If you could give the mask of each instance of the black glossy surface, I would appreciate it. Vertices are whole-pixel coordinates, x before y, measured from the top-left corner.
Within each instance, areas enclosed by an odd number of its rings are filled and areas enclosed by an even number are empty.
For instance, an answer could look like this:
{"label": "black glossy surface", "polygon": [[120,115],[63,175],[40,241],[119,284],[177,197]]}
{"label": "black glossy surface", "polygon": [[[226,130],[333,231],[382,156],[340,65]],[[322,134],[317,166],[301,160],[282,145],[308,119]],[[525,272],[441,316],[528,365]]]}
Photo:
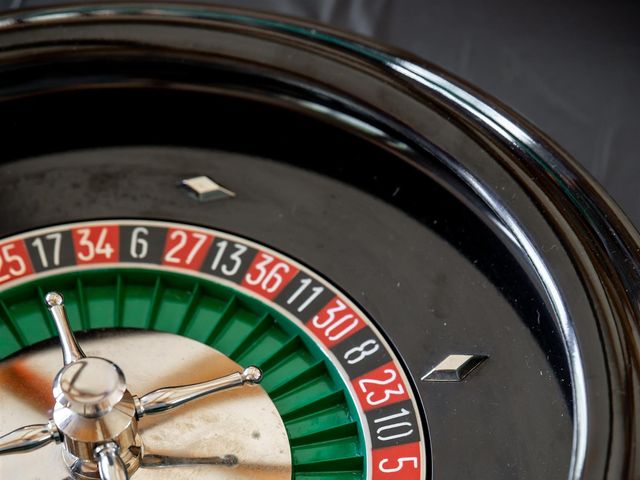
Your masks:
{"label": "black glossy surface", "polygon": [[[493,233],[453,197],[408,164],[338,130],[301,116],[238,101],[206,100],[194,95],[101,92],[97,94],[67,95],[21,104],[10,116],[19,128],[23,111],[65,111],[53,132],[58,143],[5,145],[5,155],[19,157],[29,151],[66,150],[78,145],[189,145],[189,151],[170,147],[83,151],[9,164],[0,170],[3,189],[0,198],[3,235],[44,225],[85,219],[131,217],[175,220],[220,228],[263,242],[298,258],[339,285],[376,319],[407,363],[424,402],[433,442],[435,475],[451,478],[461,474],[487,479],[566,477],[571,454],[572,424],[571,385],[561,339],[534,279]],[[419,378],[450,353],[482,353],[491,359],[461,384],[422,383]],[[205,173],[238,194],[236,199],[202,204],[195,202],[175,186],[181,178]],[[194,150],[197,146],[256,153],[303,167],[307,172],[255,157]],[[85,122],[91,111],[99,111],[105,120],[124,110],[130,112],[109,128],[97,118]],[[200,122],[195,110],[218,112],[210,122]],[[475,451],[453,462],[457,449],[468,449],[471,442]],[[339,179],[339,183],[311,173],[315,171]]]}
{"label": "black glossy surface", "polygon": [[[8,132],[5,159],[71,148],[128,144],[185,144],[237,150],[317,169],[371,193],[376,199],[302,172],[244,157],[215,156],[193,161],[231,163],[212,172],[217,176],[231,175],[247,187],[247,205],[236,199],[228,203],[248,212],[230,218],[231,207],[213,206],[203,214],[166,182],[173,168],[185,169],[189,164],[155,152],[152,160],[119,158],[94,170],[85,168],[87,153],[67,176],[56,173],[55,165],[33,174],[34,163],[7,164],[7,224],[11,231],[73,219],[82,211],[89,216],[156,215],[207,224],[228,223],[225,227],[283,249],[330,276],[382,323],[397,314],[384,309],[394,305],[408,313],[385,324],[416,378],[437,361],[426,357],[468,347],[469,340],[493,351],[491,362],[476,373],[494,387],[484,391],[471,378],[462,385],[420,385],[428,411],[434,456],[434,474],[440,478],[525,478],[566,477],[569,461],[574,463],[570,478],[634,478],[637,362],[640,355],[631,340],[637,330],[637,238],[606,197],[557,150],[519,118],[506,118],[490,101],[458,91],[459,85],[445,74],[345,38],[272,19],[179,9],[145,14],[133,8],[133,16],[49,18],[65,27],[15,26],[0,35],[2,120]],[[187,90],[254,98],[314,117],[370,142],[355,146],[347,136],[298,118],[289,126],[286,115],[260,113],[262,107],[247,111],[205,101],[173,103],[168,98],[124,94],[132,85],[150,92]],[[54,104],[34,93],[50,90],[87,88],[88,84],[111,88]],[[570,360],[573,389],[567,390],[562,362]],[[398,157],[392,164],[379,155],[383,148]],[[557,380],[543,368],[548,352]],[[38,189],[60,202],[39,202]],[[557,394],[536,397],[548,386]],[[252,179],[247,172],[260,169],[260,178]],[[530,438],[547,429],[542,442]],[[569,432],[571,406],[575,432]],[[66,182],[68,191],[51,190]],[[23,218],[11,213],[23,209]]]}
{"label": "black glossy surface", "polygon": [[[129,91],[61,95],[3,106],[12,128],[20,130],[26,124],[51,136],[51,140],[26,145],[9,139],[5,144],[5,161],[38,155],[88,148],[128,145],[180,146],[228,151],[276,159],[350,184],[397,208],[441,237],[486,276],[489,282],[499,285],[499,291],[531,331],[553,366],[569,406],[572,394],[568,368],[560,336],[555,332],[542,298],[510,252],[481,220],[473,215],[456,199],[424,175],[416,175],[415,168],[342,131],[313,119],[279,109],[273,109],[252,102],[215,97],[206,99],[193,94]],[[122,179],[144,174],[156,168],[174,169],[176,178],[199,174],[197,168],[169,160],[155,165],[151,159],[148,164],[131,165],[126,175],[105,168],[105,161],[88,176],[83,173],[61,174],[50,173],[55,178],[43,178],[32,173],[40,184],[72,191],[74,197],[60,201],[64,205],[80,204],[84,194],[96,198],[96,209],[111,192],[99,193],[105,183],[117,189],[134,204],[148,204],[143,210],[120,212],[121,216],[144,216],[159,199],[145,197],[152,186],[122,187]],[[12,223],[13,230],[2,231],[4,235],[32,228],[34,215],[50,223],[70,222],[69,211],[59,212],[56,204],[36,197],[26,204],[24,200],[33,185],[9,180],[0,195],[0,213],[8,218],[12,211],[28,209]],[[38,123],[30,113],[36,109],[47,111],[64,111],[64,121],[59,122],[60,130]],[[120,117],[117,128],[83,120],[99,110],[104,119]],[[118,207],[112,199],[103,209],[78,217],[83,219],[117,213],[104,208]],[[216,115],[203,123],[197,112],[215,111]],[[328,222],[327,228],[343,234],[343,229]],[[252,177],[259,179],[264,175],[248,167]],[[157,184],[159,198],[168,183]],[[289,202],[296,211],[295,195],[291,194]],[[180,118],[180,128],[168,118]],[[402,232],[401,227],[389,227],[390,232]],[[170,217],[178,220],[180,206]],[[112,154],[114,161],[128,155]],[[64,133],[70,130],[76,133],[72,138]],[[253,234],[255,240],[262,241],[260,234]],[[204,214],[207,210],[207,205],[199,207]],[[210,220],[202,216],[196,223]],[[323,199],[317,199],[317,205],[324,205]],[[285,172],[283,188],[288,184]],[[29,221],[21,227],[20,219]],[[264,128],[270,123],[276,128]],[[45,115],[36,117],[46,121]],[[126,109],[127,115],[118,115]],[[109,129],[108,139],[103,135]],[[75,191],[86,188],[82,194]]]}
{"label": "black glossy surface", "polygon": [[[640,179],[640,164],[637,153],[640,148],[635,119],[640,106],[640,37],[637,32],[640,21],[640,6],[636,0],[618,0],[603,2],[592,0],[517,2],[510,0],[431,2],[420,0],[231,0],[198,0],[203,3],[253,8],[322,22],[330,26],[365,35],[379,42],[404,49],[432,62],[476,85],[528,118],[570,152],[607,190],[620,204],[636,225],[640,225],[640,206],[636,200],[634,181]],[[0,0],[0,8],[11,9],[70,3],[58,0]]]}

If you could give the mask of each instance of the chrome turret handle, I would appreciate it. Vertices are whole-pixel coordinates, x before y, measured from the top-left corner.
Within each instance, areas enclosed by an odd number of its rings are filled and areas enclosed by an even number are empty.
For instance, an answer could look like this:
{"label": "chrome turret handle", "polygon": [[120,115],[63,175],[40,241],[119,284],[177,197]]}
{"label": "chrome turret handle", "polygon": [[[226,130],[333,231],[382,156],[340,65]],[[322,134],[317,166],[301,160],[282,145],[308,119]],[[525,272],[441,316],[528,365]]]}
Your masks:
{"label": "chrome turret handle", "polygon": [[59,431],[52,421],[47,424],[31,425],[19,428],[1,437],[0,438],[0,455],[23,453],[27,453],[45,446],[52,442],[60,443],[61,439]]}
{"label": "chrome turret handle", "polygon": [[237,372],[212,380],[196,384],[181,386],[161,388],[148,393],[139,398],[134,397],[136,408],[136,414],[138,418],[148,415],[158,414],[180,406],[207,395],[238,387],[247,384],[258,384],[262,379],[262,371],[254,365],[246,368],[243,372]]}
{"label": "chrome turret handle", "polygon": [[109,442],[100,446],[95,450],[100,476],[102,480],[129,480],[129,475],[126,466],[119,453],[119,448],[115,442]]}
{"label": "chrome turret handle", "polygon": [[51,292],[46,295],[45,299],[59,335],[61,346],[62,346],[64,365],[67,365],[80,359],[86,357],[79,345],[72,331],[64,306],[64,298],[61,293]]}

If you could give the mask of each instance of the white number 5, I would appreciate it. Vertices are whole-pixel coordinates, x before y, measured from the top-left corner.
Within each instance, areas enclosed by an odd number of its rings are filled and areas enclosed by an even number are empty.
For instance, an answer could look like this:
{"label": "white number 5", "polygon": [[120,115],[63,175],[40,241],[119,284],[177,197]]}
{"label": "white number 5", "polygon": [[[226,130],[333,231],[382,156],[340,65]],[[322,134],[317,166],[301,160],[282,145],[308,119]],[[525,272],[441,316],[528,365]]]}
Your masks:
{"label": "white number 5", "polygon": [[403,457],[396,460],[397,466],[395,467],[384,467],[390,461],[387,457],[379,462],[379,471],[386,473],[395,473],[400,471],[405,467],[404,463],[409,463],[413,464],[413,468],[417,469],[419,464],[417,458],[413,457]]}
{"label": "white number 5", "polygon": [[[3,259],[9,267],[9,273],[0,277],[0,282],[7,281],[12,276],[16,277],[23,275],[26,271],[26,265],[22,257],[15,254],[11,254],[11,250],[15,248],[15,243],[11,243],[3,246],[0,250],[1,253],[0,258],[0,270],[2,267]],[[14,267],[10,265],[14,263]]]}

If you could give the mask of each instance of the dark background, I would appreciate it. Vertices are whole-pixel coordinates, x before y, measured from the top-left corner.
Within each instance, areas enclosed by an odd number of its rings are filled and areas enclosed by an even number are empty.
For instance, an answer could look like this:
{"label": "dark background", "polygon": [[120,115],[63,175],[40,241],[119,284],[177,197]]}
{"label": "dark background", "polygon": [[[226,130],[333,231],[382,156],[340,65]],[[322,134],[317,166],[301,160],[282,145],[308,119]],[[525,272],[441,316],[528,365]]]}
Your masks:
{"label": "dark background", "polygon": [[[640,1],[505,0],[238,0],[233,1],[209,2],[264,10],[302,17],[361,34],[387,44],[405,49],[445,68],[488,92],[530,120],[554,139],[595,176],[633,220],[640,227],[640,202],[636,198],[640,189],[640,127],[637,115],[640,110]],[[0,10],[62,3],[54,0],[0,0]]]}

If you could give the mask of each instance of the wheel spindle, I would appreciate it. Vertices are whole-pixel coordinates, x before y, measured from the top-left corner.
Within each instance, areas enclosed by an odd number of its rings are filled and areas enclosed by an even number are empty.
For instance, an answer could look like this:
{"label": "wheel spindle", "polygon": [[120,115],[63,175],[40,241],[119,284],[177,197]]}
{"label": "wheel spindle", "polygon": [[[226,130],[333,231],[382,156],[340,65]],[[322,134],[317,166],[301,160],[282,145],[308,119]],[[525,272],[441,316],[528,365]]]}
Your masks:
{"label": "wheel spindle", "polygon": [[124,374],[117,365],[103,358],[86,356],[75,338],[66,313],[62,294],[50,291],[45,299],[59,335],[63,354],[64,366],[55,377],[53,384],[53,394],[56,401],[52,419],[46,424],[25,426],[0,437],[0,455],[30,452],[53,442],[64,444],[64,458],[74,478],[92,471],[102,480],[128,480],[130,476],[141,464],[141,446],[138,430],[138,420],[145,415],[158,414],[186,404],[200,398],[247,384],[252,385],[261,382],[263,374],[259,368],[251,366],[239,372],[196,384],[161,388],[139,397],[134,396],[128,391]]}

